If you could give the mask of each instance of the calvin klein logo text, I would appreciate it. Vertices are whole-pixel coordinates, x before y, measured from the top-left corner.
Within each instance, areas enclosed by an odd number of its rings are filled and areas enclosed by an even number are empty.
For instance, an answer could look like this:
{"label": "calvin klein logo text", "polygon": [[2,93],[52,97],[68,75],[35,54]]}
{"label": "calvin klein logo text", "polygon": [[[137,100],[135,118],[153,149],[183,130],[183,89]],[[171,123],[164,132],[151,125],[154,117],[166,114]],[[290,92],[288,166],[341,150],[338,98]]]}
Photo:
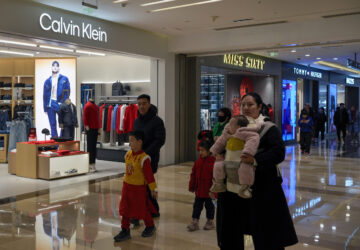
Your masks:
{"label": "calvin klein logo text", "polygon": [[47,13],[43,13],[40,17],[40,25],[43,30],[47,31],[51,30],[53,32],[82,38],[102,42],[107,42],[107,33],[100,28],[102,27],[94,28],[92,24],[87,24],[83,22],[81,25],[74,24],[71,19],[69,23],[64,21],[63,17],[60,17],[60,20],[53,20],[51,16]]}

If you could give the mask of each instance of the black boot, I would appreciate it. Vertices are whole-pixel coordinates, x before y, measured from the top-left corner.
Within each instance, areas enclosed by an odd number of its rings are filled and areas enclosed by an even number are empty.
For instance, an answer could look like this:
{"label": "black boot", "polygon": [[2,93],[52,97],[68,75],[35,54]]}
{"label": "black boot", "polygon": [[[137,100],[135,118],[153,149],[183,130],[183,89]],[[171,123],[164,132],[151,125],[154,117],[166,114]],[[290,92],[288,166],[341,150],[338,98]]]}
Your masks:
{"label": "black boot", "polygon": [[124,229],[123,227],[122,231],[118,232],[120,233],[114,237],[115,242],[119,242],[127,240],[131,238],[130,231],[130,229]]}
{"label": "black boot", "polygon": [[151,226],[153,227],[146,227],[144,231],[142,233],[142,237],[151,237],[154,233],[156,229],[155,230],[155,226]]}

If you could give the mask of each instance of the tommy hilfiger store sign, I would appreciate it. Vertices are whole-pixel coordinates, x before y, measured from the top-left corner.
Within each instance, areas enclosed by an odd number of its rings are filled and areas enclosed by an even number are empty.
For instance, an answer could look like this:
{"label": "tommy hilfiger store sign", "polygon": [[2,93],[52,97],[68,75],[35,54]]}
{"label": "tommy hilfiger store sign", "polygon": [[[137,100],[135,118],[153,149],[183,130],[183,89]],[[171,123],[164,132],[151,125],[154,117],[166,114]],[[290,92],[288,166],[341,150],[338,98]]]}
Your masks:
{"label": "tommy hilfiger store sign", "polygon": [[107,43],[108,39],[107,32],[103,30],[100,26],[95,28],[92,24],[83,22],[80,24],[75,23],[71,20],[66,20],[62,17],[57,19],[53,18],[50,14],[46,13],[42,13],[40,16],[39,21],[41,28],[45,31],[49,31],[70,36],[77,37],[94,41],[103,42]]}

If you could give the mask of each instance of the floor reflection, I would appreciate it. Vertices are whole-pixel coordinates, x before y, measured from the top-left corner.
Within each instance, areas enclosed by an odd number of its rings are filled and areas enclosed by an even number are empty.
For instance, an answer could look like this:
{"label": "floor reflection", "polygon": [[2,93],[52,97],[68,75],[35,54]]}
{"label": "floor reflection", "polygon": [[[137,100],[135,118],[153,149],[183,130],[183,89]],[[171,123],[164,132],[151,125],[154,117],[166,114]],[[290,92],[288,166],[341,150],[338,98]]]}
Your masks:
{"label": "floor reflection", "polygon": [[[114,244],[112,237],[120,231],[119,203],[121,198],[122,178],[77,183],[61,188],[50,189],[48,193],[24,199],[11,198],[7,203],[0,205],[0,249],[129,249],[142,249],[146,250],[159,249],[217,249],[216,232],[202,230],[192,233],[186,232],[186,225],[190,222],[191,216],[193,197],[187,190],[191,164],[181,164],[160,169],[157,178],[159,185],[159,202],[161,209],[161,217],[155,220],[157,231],[154,237],[144,239],[140,235],[145,225],[131,231],[132,239],[126,242]],[[309,157],[302,156],[297,145],[286,147],[286,160],[278,167],[283,179],[282,186],[301,242],[297,245],[288,249],[360,249],[360,160],[354,157],[354,146],[349,157],[344,157],[350,152],[348,146],[338,148],[337,142],[330,141],[313,146]],[[253,249],[251,237],[246,237],[246,249]],[[200,221],[200,226],[206,222],[204,213]]]}

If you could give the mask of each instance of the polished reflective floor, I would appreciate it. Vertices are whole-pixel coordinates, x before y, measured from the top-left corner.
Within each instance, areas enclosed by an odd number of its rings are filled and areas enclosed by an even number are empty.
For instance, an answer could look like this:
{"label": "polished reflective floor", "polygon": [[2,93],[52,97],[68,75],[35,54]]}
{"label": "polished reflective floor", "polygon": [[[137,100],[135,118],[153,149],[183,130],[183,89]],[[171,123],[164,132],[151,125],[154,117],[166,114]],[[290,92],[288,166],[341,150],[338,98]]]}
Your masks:
{"label": "polished reflective floor", "polygon": [[[141,250],[160,249],[168,250],[173,249],[217,249],[215,231],[200,230],[192,233],[186,231],[186,226],[190,221],[194,196],[187,191],[189,176],[192,164],[187,163],[179,165],[161,168],[156,176],[159,187],[159,202],[162,216],[155,220],[157,231],[153,237],[144,239],[140,235],[145,226],[132,230],[132,239],[122,243],[113,243],[113,237],[120,229],[120,219],[118,213],[119,203],[121,196],[122,178],[116,175],[83,181],[75,178],[63,186],[51,187],[45,192],[34,193],[27,196],[15,196],[4,200],[0,206],[0,249],[137,249]],[[359,148],[355,145],[337,145],[336,140],[312,146],[311,156],[307,157],[300,155],[298,146],[288,146],[286,159],[281,167],[283,178],[283,186],[299,237],[300,243],[287,249],[360,249],[360,157]],[[246,237],[246,249],[253,249],[250,237]],[[204,212],[200,221],[201,227],[205,222]]]}

